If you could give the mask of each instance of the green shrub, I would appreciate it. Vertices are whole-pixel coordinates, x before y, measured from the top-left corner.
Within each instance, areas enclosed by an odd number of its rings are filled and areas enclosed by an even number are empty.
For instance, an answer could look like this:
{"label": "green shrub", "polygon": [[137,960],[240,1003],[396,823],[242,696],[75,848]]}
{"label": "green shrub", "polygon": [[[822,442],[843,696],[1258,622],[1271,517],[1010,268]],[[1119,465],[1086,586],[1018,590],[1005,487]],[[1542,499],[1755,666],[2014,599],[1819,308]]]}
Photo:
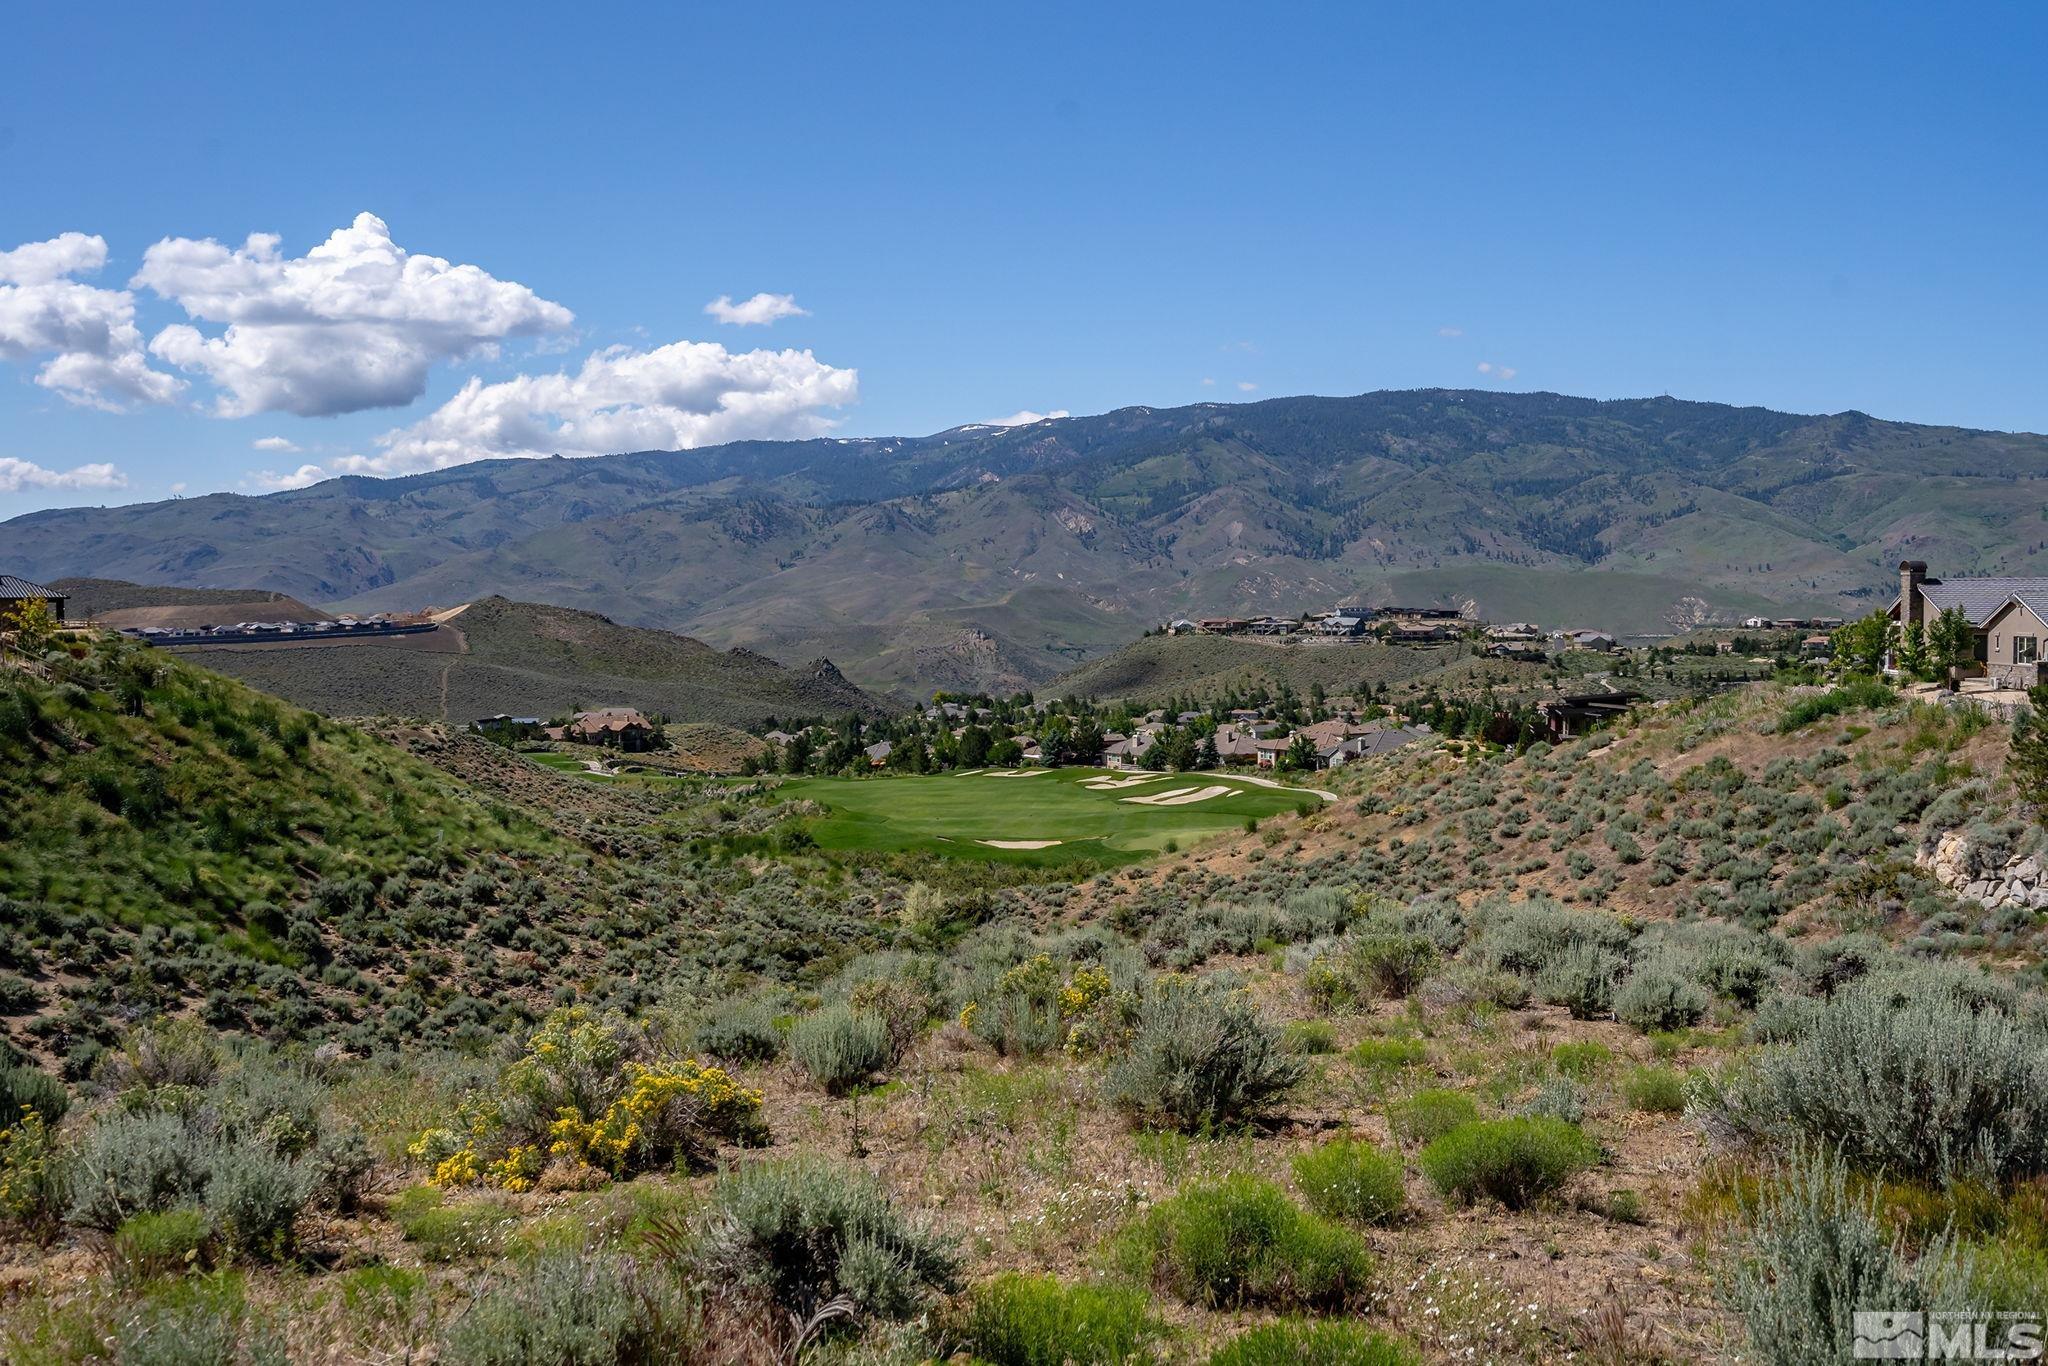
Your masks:
{"label": "green shrub", "polygon": [[309,1169],[258,1146],[237,1144],[219,1149],[212,1163],[203,1203],[224,1249],[233,1256],[261,1261],[280,1260],[294,1250],[296,1217],[311,1199],[315,1180]]}
{"label": "green shrub", "polygon": [[1656,1113],[1679,1113],[1685,1108],[1687,1084],[1684,1075],[1673,1069],[1649,1066],[1634,1069],[1623,1081],[1622,1093],[1629,1105],[1637,1110]]}
{"label": "green shrub", "polygon": [[1561,1187],[1569,1178],[1597,1161],[1597,1149],[1575,1126],[1549,1117],[1519,1117],[1468,1124],[1453,1130],[1424,1147],[1419,1159],[1425,1174],[1444,1196],[1466,1203],[1487,1196],[1515,1210]]}
{"label": "green shrub", "polygon": [[830,1094],[843,1095],[866,1082],[894,1061],[886,1024],[878,1017],[843,1004],[830,1004],[799,1019],[791,1029],[789,1043],[793,1057],[812,1079]]}
{"label": "green shrub", "polygon": [[447,1204],[442,1190],[431,1187],[417,1187],[403,1193],[392,1207],[392,1215],[405,1241],[417,1247],[422,1258],[431,1262],[446,1262],[496,1254],[517,1218],[507,1206],[494,1200],[478,1200]]}
{"label": "green shrub", "polygon": [[1109,1064],[1104,1081],[1107,1097],[1141,1125],[1195,1131],[1235,1127],[1261,1117],[1279,1103],[1305,1075],[1305,1065],[1284,1053],[1278,1038],[1248,1001],[1203,983],[1170,978],[1157,981],[1140,1004],[1137,1031],[1128,1050]]}
{"label": "green shrub", "polygon": [[1690,1027],[1704,1016],[1711,1002],[1708,992],[1695,981],[1659,967],[1643,967],[1634,971],[1613,995],[1613,1010],[1617,1019],[1645,1033]]}
{"label": "green shrub", "polygon": [[1422,935],[1375,929],[1364,929],[1354,933],[1345,956],[1345,967],[1365,991],[1376,996],[1398,999],[1406,997],[1427,978],[1437,962],[1438,955],[1434,943]]}
{"label": "green shrub", "polygon": [[1817,1150],[1791,1162],[1748,1209],[1752,1228],[1724,1293],[1746,1325],[1755,1359],[1772,1363],[1831,1363],[1852,1359],[1854,1312],[1873,1308],[1924,1313],[1973,1308],[1968,1265],[1945,1236],[1937,1236],[1909,1263],[1896,1236],[1881,1223],[1874,1190],[1862,1198],[1850,1195],[1845,1165],[1825,1151]]}
{"label": "green shrub", "polygon": [[1525,1116],[1550,1118],[1574,1125],[1583,1121],[1585,1110],[1585,1091],[1569,1077],[1555,1076],[1544,1080],[1533,1097],[1519,1109],[1518,1113]]}
{"label": "green shrub", "polygon": [[1558,1044],[1551,1050],[1550,1059],[1557,1072],[1582,1082],[1612,1063],[1615,1054],[1607,1046],[1596,1041],[1586,1041]]}
{"label": "green shrub", "polygon": [[1420,1366],[1422,1358],[1411,1346],[1351,1321],[1286,1320],[1253,1328],[1221,1347],[1208,1358],[1208,1366]]}
{"label": "green shrub", "polygon": [[355,1212],[374,1166],[374,1159],[364,1134],[352,1127],[323,1131],[306,1160],[308,1172],[313,1182],[313,1196],[323,1207],[345,1214]]}
{"label": "green shrub", "polygon": [[695,1049],[729,1063],[772,1062],[783,1052],[784,1041],[773,1007],[766,1002],[740,1000],[720,1003],[709,1010],[694,1032],[692,1043]]}
{"label": "green shrub", "polygon": [[1897,694],[1878,678],[1860,675],[1846,676],[1838,686],[1821,693],[1801,697],[1788,707],[1777,725],[1777,731],[1782,734],[1797,730],[1816,721],[1854,710],[1887,706],[1896,700]]}
{"label": "green shrub", "polygon": [[125,1278],[138,1281],[199,1268],[212,1231],[205,1211],[188,1205],[160,1212],[139,1214],[125,1221],[114,1233],[111,1245],[111,1260]]}
{"label": "green shrub", "polygon": [[1479,1119],[1478,1106],[1472,1097],[1463,1092],[1440,1088],[1431,1088],[1416,1092],[1407,1099],[1390,1103],[1386,1108],[1389,1125],[1396,1137],[1407,1143],[1426,1144],[1455,1128]]}
{"label": "green shrub", "polygon": [[1421,1040],[1377,1037],[1363,1040],[1353,1047],[1348,1056],[1352,1062],[1363,1070],[1375,1073],[1390,1072],[1421,1065],[1427,1060],[1427,1047]]}
{"label": "green shrub", "polygon": [[1147,1295],[1128,1287],[1065,1283],[1055,1277],[1006,1273],[975,1287],[958,1319],[955,1335],[976,1361],[1001,1366],[1079,1366],[1128,1362],[1139,1357],[1162,1328],[1151,1312]]}
{"label": "green shrub", "polygon": [[546,1253],[495,1281],[448,1327],[439,1359],[453,1366],[635,1366],[688,1359],[698,1320],[671,1277],[646,1272],[626,1257],[571,1251]]}
{"label": "green shrub", "polygon": [[1392,1222],[1406,1205],[1401,1160],[1362,1140],[1336,1140],[1296,1156],[1292,1165],[1294,1180],[1309,1208],[1324,1216],[1355,1223],[1380,1224]]}
{"label": "green shrub", "polygon": [[1289,1022],[1282,1031],[1283,1042],[1289,1052],[1302,1056],[1331,1054],[1336,1050],[1337,1033],[1333,1025],[1323,1020],[1299,1020]]}
{"label": "green shrub", "polygon": [[35,1009],[41,1002],[41,991],[33,984],[15,973],[0,970],[0,1015],[14,1015],[25,1014]]}
{"label": "green shrub", "polygon": [[927,1229],[904,1220],[871,1176],[808,1157],[751,1164],[720,1177],[698,1222],[698,1254],[707,1280],[759,1296],[766,1306],[806,1322],[833,1298],[844,1295],[858,1315],[897,1320],[916,1312],[930,1292],[954,1289],[958,1264],[952,1245]]}
{"label": "green shrub", "polygon": [[1184,1302],[1212,1307],[1337,1308],[1365,1293],[1373,1261],[1363,1240],[1354,1232],[1300,1209],[1274,1182],[1242,1174],[1192,1185],[1146,1212],[1119,1234],[1111,1249],[1112,1261],[1128,1273],[1145,1278]]}
{"label": "green shrub", "polygon": [[1752,1066],[1703,1087],[1702,1112],[1713,1126],[1735,1137],[1789,1151],[1803,1142],[1834,1146],[1852,1165],[1865,1169],[2006,1180],[2048,1171],[2048,1051],[2039,1032],[1990,1007],[1978,1012],[1940,995],[1901,1000],[1872,987],[1846,990],[1815,1011],[1793,1041],[1765,1046]]}
{"label": "green shrub", "polygon": [[58,1079],[34,1067],[18,1066],[0,1066],[0,1127],[10,1126],[26,1109],[37,1113],[49,1124],[58,1125],[69,1109],[68,1091]]}

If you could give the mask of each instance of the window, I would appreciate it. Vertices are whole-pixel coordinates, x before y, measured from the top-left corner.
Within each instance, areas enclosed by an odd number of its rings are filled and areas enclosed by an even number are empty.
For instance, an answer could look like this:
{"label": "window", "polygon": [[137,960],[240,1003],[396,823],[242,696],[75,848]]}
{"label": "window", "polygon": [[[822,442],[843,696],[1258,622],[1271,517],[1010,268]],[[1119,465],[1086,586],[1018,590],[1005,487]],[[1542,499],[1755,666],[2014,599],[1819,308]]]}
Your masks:
{"label": "window", "polygon": [[2038,647],[2040,642],[2037,636],[2015,636],[2013,644],[2013,659],[2016,664],[2036,664],[2039,659]]}

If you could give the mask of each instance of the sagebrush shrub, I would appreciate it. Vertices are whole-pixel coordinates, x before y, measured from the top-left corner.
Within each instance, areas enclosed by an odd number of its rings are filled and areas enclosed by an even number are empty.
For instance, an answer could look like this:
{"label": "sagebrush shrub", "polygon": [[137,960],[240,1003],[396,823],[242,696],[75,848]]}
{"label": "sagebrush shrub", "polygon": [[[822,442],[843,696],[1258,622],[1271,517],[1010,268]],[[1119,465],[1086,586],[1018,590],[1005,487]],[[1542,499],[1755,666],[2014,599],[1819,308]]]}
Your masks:
{"label": "sagebrush shrub", "polygon": [[1276,1183],[1241,1174],[1191,1185],[1140,1216],[1116,1238],[1111,1257],[1123,1270],[1149,1280],[1186,1303],[1215,1307],[1337,1308],[1366,1292],[1373,1260],[1360,1235],[1297,1207]]}
{"label": "sagebrush shrub", "polygon": [[1127,1286],[1066,1283],[1055,1277],[1006,1273],[974,1287],[957,1317],[954,1335],[977,1361],[1003,1366],[1109,1366],[1138,1359],[1162,1329],[1144,1292]]}
{"label": "sagebrush shrub", "polygon": [[1519,1117],[1493,1121],[1480,1121],[1451,1130],[1425,1147],[1419,1157],[1423,1171],[1444,1196],[1462,1202],[1491,1197],[1509,1208],[1521,1208],[1560,1187],[1572,1176],[1592,1165],[1599,1158],[1596,1146],[1572,1124],[1549,1117]]}
{"label": "sagebrush shrub", "polygon": [[1353,1321],[1309,1320],[1284,1320],[1250,1329],[1216,1350],[1208,1359],[1208,1366],[1418,1366],[1423,1358],[1410,1346]]}
{"label": "sagebrush shrub", "polygon": [[1617,1019],[1643,1032],[1678,1029],[1696,1024],[1705,1014],[1711,1002],[1707,991],[1695,981],[1659,966],[1646,966],[1634,970],[1613,995],[1613,1010]]}
{"label": "sagebrush shrub", "polygon": [[773,1008],[765,1002],[741,1000],[720,1003],[710,1008],[694,1032],[692,1047],[726,1062],[771,1062],[781,1055],[784,1045],[783,1034],[777,1026]]}
{"label": "sagebrush shrub", "polygon": [[1752,1229],[1723,1293],[1746,1325],[1752,1350],[1760,1361],[1788,1366],[1818,1366],[1852,1359],[1855,1312],[1870,1309],[1926,1313],[1974,1308],[1969,1263],[1945,1235],[1935,1237],[1909,1262],[1896,1236],[1882,1224],[1874,1190],[1862,1197],[1851,1195],[1845,1163],[1819,1149],[1795,1157],[1769,1181],[1747,1211]]}
{"label": "sagebrush shrub", "polygon": [[1233,1127],[1263,1116],[1291,1091],[1306,1073],[1305,1064],[1285,1053],[1277,1033],[1267,1026],[1249,1001],[1204,983],[1165,978],[1155,983],[1139,1006],[1136,1032],[1127,1051],[1110,1063],[1104,1075],[1105,1092],[1111,1101],[1141,1124],[1187,1131]]}
{"label": "sagebrush shrub", "polygon": [[1396,1137],[1409,1144],[1426,1144],[1455,1128],[1479,1119],[1478,1106],[1472,1097],[1463,1092],[1441,1088],[1419,1090],[1405,1099],[1389,1103],[1386,1108],[1389,1125]]}
{"label": "sagebrush shrub", "polygon": [[542,1362],[644,1366],[685,1359],[699,1328],[693,1310],[670,1277],[643,1269],[630,1259],[601,1253],[557,1250],[510,1271],[489,1286],[448,1326],[439,1358],[453,1366],[532,1366]]}
{"label": "sagebrush shrub", "polygon": [[1575,1019],[1603,1018],[1612,1008],[1616,982],[1622,972],[1622,960],[1619,954],[1593,944],[1574,944],[1561,949],[1538,971],[1535,981],[1536,995],[1547,1004],[1565,1006]]}
{"label": "sagebrush shrub", "polygon": [[1292,1165],[1294,1181],[1308,1206],[1318,1214],[1354,1223],[1385,1224],[1397,1218],[1406,1204],[1401,1160],[1363,1140],[1335,1140],[1296,1156]]}
{"label": "sagebrush shrub", "polygon": [[843,1095],[885,1069],[895,1060],[886,1023],[879,1017],[844,1004],[827,1005],[798,1019],[790,1031],[790,1053],[811,1079],[830,1094]]}
{"label": "sagebrush shrub", "polygon": [[177,1115],[168,1113],[132,1113],[116,1110],[101,1115],[77,1143],[70,1160],[71,1220],[110,1233],[133,1215],[166,1210],[179,1204],[196,1203],[206,1184],[213,1157],[212,1148]]}
{"label": "sagebrush shrub", "polygon": [[916,1311],[932,1292],[953,1290],[959,1262],[950,1242],[899,1214],[881,1187],[865,1173],[807,1157],[750,1164],[719,1178],[698,1224],[698,1258],[709,1281],[750,1292],[779,1314],[788,1313],[807,1323],[830,1300],[843,1294],[859,1315],[900,1319]]}
{"label": "sagebrush shrub", "polygon": [[1804,1142],[1830,1144],[1858,1168],[2006,1180],[2048,1171],[2048,1039],[1992,1008],[1977,1013],[1942,996],[1901,1002],[1884,993],[1857,987],[1815,1009],[1804,1031],[1790,1042],[1765,1046],[1753,1065],[1702,1087],[1702,1112],[1711,1124],[1732,1136],[1788,1150]]}
{"label": "sagebrush shrub", "polygon": [[261,1261],[281,1260],[295,1247],[295,1224],[299,1213],[310,1201],[314,1187],[314,1175],[305,1166],[256,1145],[234,1144],[219,1148],[213,1156],[204,1197],[206,1212],[225,1250],[235,1257]]}

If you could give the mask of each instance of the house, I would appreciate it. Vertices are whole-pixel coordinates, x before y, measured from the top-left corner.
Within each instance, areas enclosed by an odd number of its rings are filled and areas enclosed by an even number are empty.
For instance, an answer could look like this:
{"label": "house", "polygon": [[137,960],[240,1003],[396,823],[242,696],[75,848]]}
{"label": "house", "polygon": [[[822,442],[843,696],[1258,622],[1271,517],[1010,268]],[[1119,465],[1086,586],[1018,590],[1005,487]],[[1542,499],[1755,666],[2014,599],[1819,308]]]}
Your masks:
{"label": "house", "polygon": [[1020,759],[1027,764],[1038,764],[1043,762],[1043,753],[1041,745],[1037,739],[1030,737],[1018,737],[1020,746]]}
{"label": "house", "polygon": [[1327,769],[1392,752],[1430,737],[1433,733],[1428,726],[1402,726],[1373,730],[1317,749],[1317,768]]}
{"label": "house", "polygon": [[1280,757],[1288,751],[1292,744],[1292,737],[1273,737],[1254,740],[1253,745],[1256,765],[1261,768],[1276,768]]}
{"label": "house", "polygon": [[1325,617],[1317,623],[1316,630],[1318,634],[1329,637],[1350,637],[1360,635],[1364,628],[1364,620],[1355,616],[1334,615]]}
{"label": "house", "polygon": [[4,626],[31,601],[41,601],[47,605],[56,622],[64,621],[67,595],[16,576],[0,573],[0,626]]}
{"label": "house", "polygon": [[1298,624],[1295,620],[1266,616],[1253,619],[1246,624],[1250,634],[1266,636],[1278,636],[1292,634],[1296,629]]}
{"label": "house", "polygon": [[1974,659],[1981,670],[2006,686],[2027,687],[2037,681],[2040,643],[2048,633],[2048,621],[2041,613],[2048,610],[2048,579],[2011,577],[1941,579],[1928,577],[1925,561],[1907,561],[1900,564],[1900,591],[1888,613],[1901,627],[1929,627],[1944,610],[1961,609],[1974,631]]}
{"label": "house", "polygon": [[1568,630],[1563,635],[1564,642],[1570,648],[1609,652],[1617,648],[1618,641],[1612,635],[1602,631],[1586,629]]}
{"label": "house", "polygon": [[1772,623],[1770,619],[1759,616],[1752,616],[1743,619],[1741,625],[1748,629],[1767,629],[1771,627]]}
{"label": "house", "polygon": [[1803,639],[1800,644],[1800,651],[1803,656],[1814,658],[1825,658],[1832,654],[1832,641],[1828,635],[1811,635]]}
{"label": "house", "polygon": [[1489,640],[1509,642],[1532,642],[1539,641],[1544,637],[1540,627],[1534,623],[1518,622],[1488,628],[1486,635]]}
{"label": "house", "polygon": [[563,738],[575,743],[595,744],[628,752],[643,751],[654,747],[655,725],[636,709],[620,707],[577,712],[563,729]]}
{"label": "house", "polygon": [[1198,624],[1190,619],[1178,618],[1169,622],[1166,629],[1171,634],[1177,635],[1195,632],[1198,628]]}
{"label": "house", "polygon": [[544,723],[540,717],[516,717],[505,713],[472,720],[471,729],[479,733],[488,734],[496,733],[518,737],[537,736],[544,731]]}
{"label": "house", "polygon": [[895,750],[892,742],[884,740],[865,747],[863,751],[867,758],[871,767],[880,767],[885,765]]}
{"label": "house", "polygon": [[1499,641],[1487,646],[1487,656],[1497,659],[1539,663],[1547,662],[1549,656],[1540,644],[1531,644],[1512,641]]}
{"label": "house", "polygon": [[1391,627],[1384,633],[1384,638],[1388,643],[1404,645],[1424,645],[1441,643],[1456,639],[1455,633],[1441,626],[1433,624],[1413,624],[1401,623]]}
{"label": "house", "polygon": [[1228,618],[1200,619],[1196,624],[1200,631],[1216,634],[1232,634],[1245,630],[1249,623],[1242,619]]}
{"label": "house", "polygon": [[1606,692],[1565,695],[1539,704],[1538,711],[1545,724],[1547,737],[1553,743],[1580,735],[1600,724],[1623,715],[1644,699],[1641,694],[1623,690],[1611,690]]}
{"label": "house", "polygon": [[786,731],[778,729],[767,732],[762,738],[768,744],[780,747],[785,747],[795,741],[796,735]]}
{"label": "house", "polygon": [[1254,763],[1257,758],[1256,742],[1258,738],[1247,729],[1231,722],[1218,727],[1211,740],[1220,763]]}
{"label": "house", "polygon": [[1439,620],[1459,620],[1463,615],[1460,609],[1453,608],[1389,606],[1380,610],[1381,615],[1422,621]]}
{"label": "house", "polygon": [[1099,760],[1102,767],[1119,770],[1139,767],[1142,754],[1152,746],[1149,738],[1122,738],[1106,745]]}

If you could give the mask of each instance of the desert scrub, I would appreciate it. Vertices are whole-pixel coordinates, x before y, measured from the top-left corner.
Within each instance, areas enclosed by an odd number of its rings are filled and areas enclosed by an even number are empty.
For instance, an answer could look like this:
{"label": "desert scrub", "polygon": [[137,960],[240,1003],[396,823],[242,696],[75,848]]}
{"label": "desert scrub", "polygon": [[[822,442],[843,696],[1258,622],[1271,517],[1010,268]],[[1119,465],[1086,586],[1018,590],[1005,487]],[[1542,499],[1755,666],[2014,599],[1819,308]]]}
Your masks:
{"label": "desert scrub", "polygon": [[1645,1033],[1678,1029],[1696,1024],[1705,1014],[1710,1004],[1708,992],[1697,982],[1662,966],[1652,965],[1635,969],[1613,995],[1613,1010],[1617,1019]]}
{"label": "desert scrub", "polygon": [[1944,1234],[1930,1239],[1910,1261],[1899,1238],[1882,1224],[1873,1195],[1852,1195],[1845,1164],[1818,1148],[1789,1162],[1744,1203],[1743,1215],[1750,1227],[1724,1291],[1730,1305],[1743,1319],[1757,1360],[1774,1363],[1819,1363],[1851,1360],[1853,1314],[1876,1305],[1895,1311],[1928,1313],[1973,1308],[1969,1261]]}
{"label": "desert scrub", "polygon": [[1730,1137],[1785,1151],[1807,1142],[1831,1145],[1857,1168],[2005,1180],[2022,1178],[2048,1170],[2048,1049],[2038,1028],[2018,1023],[1994,1007],[1976,1011],[1939,995],[1900,1000],[1874,984],[1843,992],[1805,1017],[1803,1030],[1787,1043],[1767,1045],[1749,1067],[1737,1067],[1702,1085],[1701,1111],[1711,1127]]}
{"label": "desert scrub", "polygon": [[1622,1094],[1627,1103],[1635,1110],[1658,1113],[1679,1113],[1686,1105],[1687,1085],[1685,1076],[1673,1069],[1660,1067],[1639,1067],[1630,1072],[1622,1084]]}
{"label": "desert scrub", "polygon": [[1352,1321],[1286,1320],[1251,1328],[1214,1352],[1208,1359],[1208,1366],[1420,1366],[1422,1357],[1409,1345]]}
{"label": "desert scrub", "polygon": [[1363,1039],[1351,1049],[1347,1055],[1350,1061],[1364,1072],[1379,1075],[1422,1066],[1427,1060],[1427,1047],[1420,1039],[1381,1037]]}
{"label": "desert scrub", "polygon": [[205,1211],[195,1206],[183,1206],[157,1213],[139,1214],[124,1222],[114,1234],[109,1247],[109,1261],[124,1281],[137,1284],[162,1276],[202,1268],[211,1242],[211,1231]]}
{"label": "desert scrub", "polygon": [[1575,944],[1564,947],[1541,968],[1535,978],[1536,995],[1546,1003],[1565,1006],[1575,1019],[1595,1019],[1607,1015],[1612,1008],[1616,983],[1623,966],[1620,955],[1593,944]]}
{"label": "desert scrub", "polygon": [[14,1123],[25,1110],[35,1112],[48,1124],[55,1125],[63,1119],[69,1108],[69,1093],[59,1080],[36,1068],[23,1066],[0,1066],[0,1125]]}
{"label": "desert scrub", "polygon": [[1366,1293],[1373,1261],[1365,1243],[1356,1233],[1301,1209],[1274,1182],[1243,1174],[1191,1185],[1137,1218],[1113,1240],[1108,1255],[1112,1266],[1190,1304],[1212,1307],[1337,1308]]}
{"label": "desert scrub", "polygon": [[1103,1083],[1108,1099],[1140,1125],[1192,1132],[1232,1128],[1262,1117],[1278,1104],[1306,1074],[1305,1064],[1285,1053],[1278,1036],[1245,998],[1204,983],[1175,978],[1156,979],[1138,1007],[1137,1030],[1127,1050],[1109,1062]]}
{"label": "desert scrub", "polygon": [[828,1005],[797,1020],[790,1032],[789,1046],[792,1056],[816,1084],[832,1095],[846,1095],[895,1062],[887,1025],[881,1017],[843,1004]]}
{"label": "desert scrub", "polygon": [[490,1284],[448,1328],[439,1358],[453,1366],[530,1366],[534,1363],[649,1363],[686,1358],[699,1329],[698,1317],[671,1277],[640,1266],[627,1257],[595,1253],[553,1251],[509,1271]]}
{"label": "desert scrub", "polygon": [[1318,1214],[1352,1223],[1386,1224],[1398,1217],[1406,1204],[1401,1161],[1364,1140],[1335,1140],[1295,1156],[1292,1166],[1294,1181],[1308,1206]]}
{"label": "desert scrub", "polygon": [[1596,1146],[1572,1124],[1548,1117],[1518,1117],[1462,1125],[1425,1146],[1418,1158],[1425,1174],[1446,1198],[1466,1203],[1488,1197],[1511,1209],[1519,1209],[1552,1192],[1598,1159]]}
{"label": "desert scrub", "polygon": [[1002,1366],[1108,1366],[1147,1358],[1147,1345],[1163,1331],[1144,1292],[1124,1285],[1069,1284],[1051,1276],[1005,1273],[974,1287],[954,1316],[951,1335],[977,1361]]}
{"label": "desert scrub", "polygon": [[1550,1061],[1559,1073],[1575,1080],[1583,1081],[1612,1065],[1614,1057],[1612,1050],[1596,1040],[1558,1044],[1551,1050]]}
{"label": "desert scrub", "polygon": [[1426,1088],[1402,1100],[1391,1102],[1385,1107],[1389,1126],[1397,1138],[1406,1143],[1426,1144],[1459,1126],[1476,1121],[1479,1117],[1478,1106],[1472,1097],[1463,1092],[1444,1088]]}
{"label": "desert scrub", "polygon": [[391,1216],[405,1241],[415,1246],[424,1261],[446,1262],[493,1255],[501,1248],[509,1231],[518,1223],[516,1214],[498,1199],[479,1199],[448,1203],[441,1188],[419,1186],[403,1193],[391,1204]]}
{"label": "desert scrub", "polygon": [[723,1143],[751,1145],[765,1140],[760,1093],[741,1086],[725,1071],[690,1059],[652,1059],[644,1035],[618,1018],[577,1006],[553,1011],[529,1040],[525,1054],[502,1072],[495,1085],[470,1091],[457,1104],[454,1124],[425,1130],[407,1148],[408,1155],[425,1166],[437,1186],[490,1185],[517,1192],[531,1189],[550,1173],[556,1185],[588,1184],[581,1172],[626,1177],[648,1170],[703,1167]]}
{"label": "desert scrub", "polygon": [[949,1241],[901,1216],[877,1182],[864,1172],[809,1157],[753,1163],[720,1177],[696,1222],[698,1266],[708,1283],[726,1286],[757,1298],[764,1309],[806,1325],[832,1301],[843,1297],[856,1318],[903,1319],[919,1311],[933,1293],[954,1291],[959,1261]]}
{"label": "desert scrub", "polygon": [[774,1007],[765,1001],[740,999],[717,1003],[709,1008],[693,1033],[692,1046],[697,1050],[727,1063],[764,1063],[774,1061],[783,1051],[784,1037],[777,1025]]}
{"label": "desert scrub", "polygon": [[1288,1022],[1282,1031],[1283,1041],[1289,1052],[1303,1056],[1327,1055],[1336,1052],[1337,1034],[1334,1026],[1325,1020],[1308,1019]]}

